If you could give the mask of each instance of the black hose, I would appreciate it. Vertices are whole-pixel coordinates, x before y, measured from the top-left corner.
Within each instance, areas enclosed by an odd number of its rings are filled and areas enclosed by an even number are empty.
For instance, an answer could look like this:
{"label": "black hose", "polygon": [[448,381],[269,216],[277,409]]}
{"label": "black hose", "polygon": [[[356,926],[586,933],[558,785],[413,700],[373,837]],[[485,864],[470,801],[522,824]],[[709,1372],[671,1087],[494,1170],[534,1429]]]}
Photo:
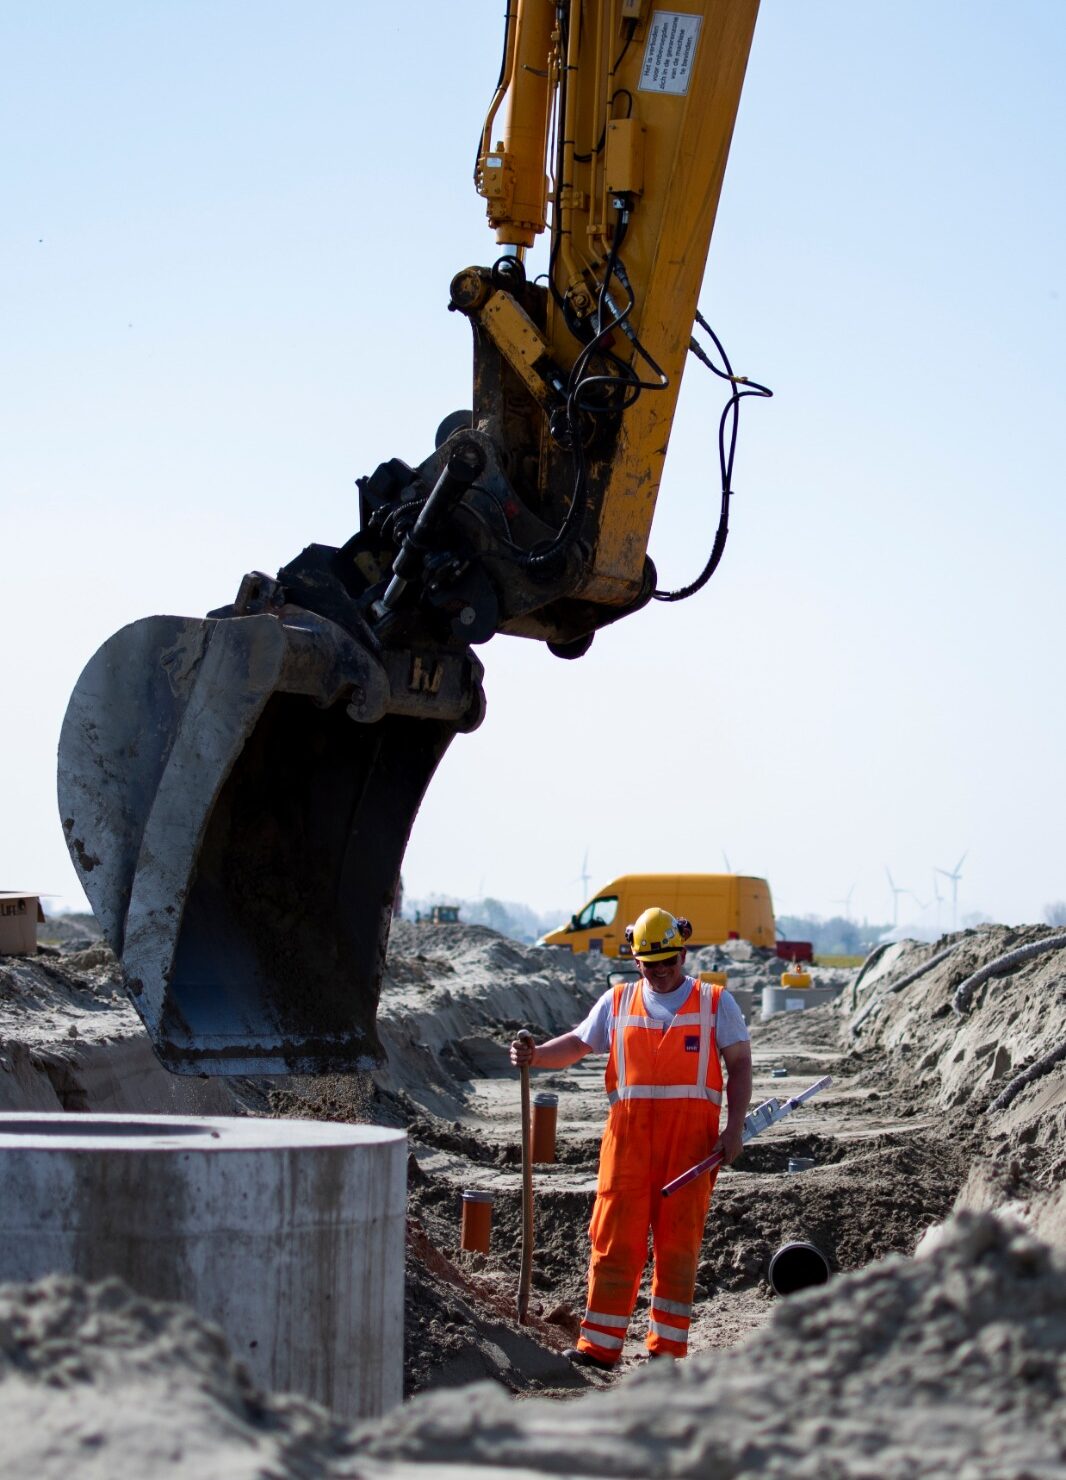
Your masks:
{"label": "black hose", "polygon": [[954,952],[962,942],[957,941],[935,954],[918,967],[890,986],[879,995],[871,999],[850,1025],[850,1032],[855,1035],[861,1025],[876,1009],[887,996],[896,994],[919,979]]}
{"label": "black hose", "polygon": [[850,1006],[853,1011],[857,1005],[857,995],[858,989],[864,977],[891,947],[894,942],[882,942],[869,953],[863,962],[855,979],[852,984]]}
{"label": "black hose", "polygon": [[1039,1059],[1028,1069],[1017,1075],[989,1105],[989,1110],[1001,1110],[1007,1108],[1023,1088],[1047,1074],[1051,1069],[1066,1058],[1066,1043],[1065,1041]]}
{"label": "black hose", "polygon": [[1004,954],[983,966],[962,982],[955,992],[952,1001],[952,1007],[957,1015],[961,1016],[969,1011],[974,993],[978,987],[991,977],[1008,973],[1017,966],[1047,951],[1066,948],[1066,933],[1042,939]]}
{"label": "black hose", "polygon": [[692,582],[673,591],[657,590],[654,594],[655,600],[671,603],[686,599],[701,590],[714,574],[722,558],[728,536],[729,503],[732,496],[732,477],[738,431],[740,401],[749,396],[771,398],[773,394],[769,388],[747,378],[734,375],[730,361],[720,340],[703,316],[697,310],[696,319],[701,328],[712,338],[725,368],[720,370],[694,338],[690,342],[690,351],[717,376],[730,382],[733,390],[720,418],[718,437],[719,460],[722,488],[719,520],[710,554],[702,570]]}

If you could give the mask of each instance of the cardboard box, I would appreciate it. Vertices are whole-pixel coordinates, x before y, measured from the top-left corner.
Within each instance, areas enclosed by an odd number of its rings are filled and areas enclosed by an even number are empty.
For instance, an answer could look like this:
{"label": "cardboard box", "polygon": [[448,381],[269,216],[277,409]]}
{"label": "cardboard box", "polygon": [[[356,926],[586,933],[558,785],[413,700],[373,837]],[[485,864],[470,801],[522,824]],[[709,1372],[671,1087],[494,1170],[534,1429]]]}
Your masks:
{"label": "cardboard box", "polygon": [[38,895],[14,892],[0,891],[0,955],[34,955],[37,948],[37,925],[45,920]]}

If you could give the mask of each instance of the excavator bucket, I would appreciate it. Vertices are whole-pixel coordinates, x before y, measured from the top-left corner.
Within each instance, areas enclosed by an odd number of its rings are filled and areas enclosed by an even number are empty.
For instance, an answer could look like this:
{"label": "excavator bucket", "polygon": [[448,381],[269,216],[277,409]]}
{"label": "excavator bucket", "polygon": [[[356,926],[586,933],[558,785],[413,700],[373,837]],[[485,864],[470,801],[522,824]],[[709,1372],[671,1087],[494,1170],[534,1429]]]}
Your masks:
{"label": "excavator bucket", "polygon": [[[285,614],[193,619],[156,615],[120,630],[89,661],[70,700],[59,745],[59,803],[71,855],[105,935],[124,965],[130,994],[164,1064],[175,1072],[226,1074],[315,1074],[369,1067],[382,1057],[373,1024],[401,858],[425,788],[457,728],[462,704],[453,696],[451,717],[389,712],[389,671],[382,654],[323,617],[290,608]],[[473,659],[466,672],[479,698],[480,665]]]}

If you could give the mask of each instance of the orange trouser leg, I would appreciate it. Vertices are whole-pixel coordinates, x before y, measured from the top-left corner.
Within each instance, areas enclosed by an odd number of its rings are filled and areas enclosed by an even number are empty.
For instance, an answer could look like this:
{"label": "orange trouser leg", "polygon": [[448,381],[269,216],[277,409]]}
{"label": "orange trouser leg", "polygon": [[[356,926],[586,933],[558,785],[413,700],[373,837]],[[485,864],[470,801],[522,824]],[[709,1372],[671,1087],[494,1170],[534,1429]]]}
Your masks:
{"label": "orange trouser leg", "polygon": [[657,1106],[651,1141],[656,1177],[650,1208],[654,1261],[651,1305],[646,1343],[650,1352],[681,1358],[687,1353],[698,1258],[715,1175],[706,1173],[667,1198],[661,1197],[660,1187],[708,1154],[717,1138],[718,1122],[717,1107],[668,1102]]}
{"label": "orange trouser leg", "polygon": [[588,1303],[577,1347],[611,1363],[620,1357],[648,1252],[651,1188],[649,1177],[650,1121],[648,1105],[617,1105],[611,1108],[602,1143],[596,1201],[589,1231],[592,1245]]}
{"label": "orange trouser leg", "polygon": [[597,1198],[590,1227],[592,1250],[590,1265],[588,1303],[578,1342],[578,1348],[592,1353],[603,1361],[616,1361],[620,1356],[648,1251],[648,1199],[602,1192]]}
{"label": "orange trouser leg", "polygon": [[649,1351],[680,1358],[686,1356],[699,1253],[712,1185],[711,1174],[706,1174],[668,1198],[653,1198],[652,1227],[654,1262],[651,1305],[646,1343]]}

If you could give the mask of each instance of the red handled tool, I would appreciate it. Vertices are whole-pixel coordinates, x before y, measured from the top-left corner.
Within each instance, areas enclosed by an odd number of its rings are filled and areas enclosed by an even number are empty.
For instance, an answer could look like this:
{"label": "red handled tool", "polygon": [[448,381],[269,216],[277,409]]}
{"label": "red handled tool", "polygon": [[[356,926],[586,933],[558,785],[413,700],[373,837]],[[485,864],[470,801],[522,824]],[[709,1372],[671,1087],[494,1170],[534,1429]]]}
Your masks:
{"label": "red handled tool", "polygon": [[[831,1084],[831,1076],[825,1076],[797,1095],[783,1102],[773,1097],[748,1114],[744,1123],[743,1141],[746,1143],[771,1125],[782,1119],[797,1107]],[[704,1173],[717,1167],[724,1158],[719,1150],[687,1170],[661,1188],[663,1197],[669,1196]]]}

